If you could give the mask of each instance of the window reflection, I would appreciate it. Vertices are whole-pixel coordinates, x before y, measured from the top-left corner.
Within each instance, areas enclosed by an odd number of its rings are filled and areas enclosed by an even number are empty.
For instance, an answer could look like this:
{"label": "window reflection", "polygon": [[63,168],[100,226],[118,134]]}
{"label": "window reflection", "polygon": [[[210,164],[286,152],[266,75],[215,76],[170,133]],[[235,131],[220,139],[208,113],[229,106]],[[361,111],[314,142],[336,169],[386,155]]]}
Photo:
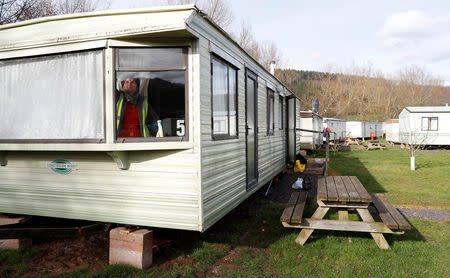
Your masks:
{"label": "window reflection", "polygon": [[[118,138],[145,137],[182,137],[186,135],[186,99],[185,95],[186,89],[185,83],[186,75],[185,70],[175,69],[171,70],[170,68],[179,68],[180,62],[184,64],[183,49],[118,49],[118,67],[123,70],[116,70],[116,133]],[[157,68],[166,67],[165,71],[153,69]]]}

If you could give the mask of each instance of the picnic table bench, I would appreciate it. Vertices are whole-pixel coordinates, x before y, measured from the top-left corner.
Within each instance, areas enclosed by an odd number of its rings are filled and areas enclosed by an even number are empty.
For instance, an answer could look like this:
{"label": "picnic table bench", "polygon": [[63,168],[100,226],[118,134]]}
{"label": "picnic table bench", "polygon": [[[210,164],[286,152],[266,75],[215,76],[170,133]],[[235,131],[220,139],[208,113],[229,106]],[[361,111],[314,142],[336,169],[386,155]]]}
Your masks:
{"label": "picnic table bench", "polygon": [[[304,191],[296,192],[292,193],[291,197],[280,219],[284,227],[302,229],[295,241],[300,245],[304,245],[315,229],[344,231],[367,232],[371,234],[379,248],[388,250],[389,246],[382,233],[401,234],[406,230],[411,228],[408,222],[388,200],[383,194],[369,194],[356,176],[329,176],[329,177],[319,178],[316,193],[317,204],[318,206],[316,210],[310,218],[304,218],[303,214],[308,193]],[[324,217],[330,209],[338,210],[338,220],[332,220],[324,219]],[[349,221],[348,212],[356,210],[362,221]],[[376,210],[376,214],[373,216],[369,210],[369,206],[373,206]],[[379,218],[382,220],[377,222],[374,217]]]}

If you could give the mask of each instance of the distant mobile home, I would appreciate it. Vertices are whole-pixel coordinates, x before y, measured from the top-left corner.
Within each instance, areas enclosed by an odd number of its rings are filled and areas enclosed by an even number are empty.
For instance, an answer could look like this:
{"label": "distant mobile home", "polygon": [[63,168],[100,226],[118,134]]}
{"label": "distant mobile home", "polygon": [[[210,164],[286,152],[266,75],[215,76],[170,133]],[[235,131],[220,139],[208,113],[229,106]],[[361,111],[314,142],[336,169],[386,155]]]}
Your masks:
{"label": "distant mobile home", "polygon": [[399,141],[399,119],[391,119],[384,122],[386,129],[386,141],[396,143],[400,142]]}
{"label": "distant mobile home", "polygon": [[374,137],[381,137],[382,135],[382,124],[377,122],[371,122],[351,121],[347,121],[346,124],[346,133],[347,137],[352,138],[370,138],[372,133]]}
{"label": "distant mobile home", "polygon": [[446,106],[423,106],[421,107],[405,107],[399,115],[399,139],[400,143],[409,144],[414,143],[424,145],[450,145],[450,107]]}
{"label": "distant mobile home", "polygon": [[[300,111],[300,128],[303,129],[312,130],[320,132],[324,130],[322,125],[323,121],[321,117],[316,113],[312,111]],[[315,133],[304,131],[300,131],[300,145],[301,149],[308,149],[310,150],[318,148],[323,142],[323,133]]]}
{"label": "distant mobile home", "polygon": [[324,118],[323,121],[323,128],[329,128],[331,131],[330,136],[330,140],[335,141],[337,141],[341,139],[346,137],[346,121],[341,119],[333,118]]}
{"label": "distant mobile home", "polygon": [[[43,18],[0,26],[0,162],[0,212],[89,220],[135,225],[203,231],[211,226],[284,169],[288,161],[293,161],[300,148],[300,133],[296,130],[300,124],[300,102],[285,86],[251,57],[219,27],[194,5],[74,14]],[[123,85],[131,78],[135,80],[142,98],[148,100],[148,111],[138,112],[152,115],[152,125],[140,124],[141,134],[138,138],[121,137],[119,130]],[[162,133],[163,137],[155,137],[152,126]],[[157,120],[161,120],[162,130],[158,129]],[[146,117],[135,119],[145,123]]]}
{"label": "distant mobile home", "polygon": [[384,134],[383,125],[383,123],[381,122],[375,122],[375,131],[374,136],[378,138],[382,138]]}

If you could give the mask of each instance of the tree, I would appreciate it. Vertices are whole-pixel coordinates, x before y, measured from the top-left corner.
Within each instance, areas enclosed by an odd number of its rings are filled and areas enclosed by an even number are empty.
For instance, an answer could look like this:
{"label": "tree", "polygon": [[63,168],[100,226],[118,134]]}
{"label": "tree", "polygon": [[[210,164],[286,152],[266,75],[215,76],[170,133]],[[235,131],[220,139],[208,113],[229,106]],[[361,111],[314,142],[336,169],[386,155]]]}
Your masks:
{"label": "tree", "polygon": [[291,70],[277,71],[277,77],[291,88],[295,92],[302,102],[309,104],[317,97],[321,105],[321,116],[336,117],[348,120],[381,121],[392,118],[397,118],[401,110],[407,106],[441,105],[444,100],[446,87],[442,87],[442,82],[421,68],[411,67],[405,69],[395,76],[387,76],[369,66],[365,67],[355,67],[345,70],[334,70],[338,73],[331,74],[308,72]]}
{"label": "tree", "polygon": [[44,9],[39,8],[42,1],[38,0],[0,0],[0,25],[11,23],[24,20],[30,19],[47,15],[47,5],[44,5]]}
{"label": "tree", "polygon": [[93,11],[102,8],[109,8],[111,2],[109,1],[91,0],[58,0],[53,2],[56,4],[55,11],[56,9],[56,14],[63,14],[76,13]]}
{"label": "tree", "polygon": [[222,28],[226,30],[230,27],[233,21],[233,14],[231,9],[229,5],[223,0],[165,0],[163,2],[169,5],[179,5],[194,4],[204,11],[212,20],[214,22]]}
{"label": "tree", "polygon": [[418,124],[411,118],[400,115],[400,129],[399,136],[400,142],[407,144],[406,149],[410,156],[410,168],[413,172],[415,169],[415,155],[417,151],[425,148],[427,144],[431,144],[431,139],[428,133],[421,131],[420,124]]}
{"label": "tree", "polygon": [[0,0],[0,25],[46,16],[63,14],[72,13],[93,11],[102,8],[108,8],[110,5],[110,1],[90,0]]}

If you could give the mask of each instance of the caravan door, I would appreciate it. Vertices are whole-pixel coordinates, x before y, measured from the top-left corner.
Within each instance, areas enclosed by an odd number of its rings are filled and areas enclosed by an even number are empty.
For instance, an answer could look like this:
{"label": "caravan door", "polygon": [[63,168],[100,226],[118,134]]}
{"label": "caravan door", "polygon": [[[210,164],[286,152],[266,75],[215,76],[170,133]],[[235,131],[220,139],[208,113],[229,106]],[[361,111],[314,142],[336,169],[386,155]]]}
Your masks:
{"label": "caravan door", "polygon": [[247,69],[246,70],[246,156],[246,162],[247,184],[247,191],[257,185],[258,174],[257,151],[257,137],[258,133],[257,126],[257,77],[254,73]]}
{"label": "caravan door", "polygon": [[296,100],[295,96],[290,96],[288,97],[287,98],[287,128],[286,130],[287,134],[286,139],[287,137],[287,162],[290,163],[294,164],[295,162],[296,148],[296,108],[295,109],[296,104]]}

